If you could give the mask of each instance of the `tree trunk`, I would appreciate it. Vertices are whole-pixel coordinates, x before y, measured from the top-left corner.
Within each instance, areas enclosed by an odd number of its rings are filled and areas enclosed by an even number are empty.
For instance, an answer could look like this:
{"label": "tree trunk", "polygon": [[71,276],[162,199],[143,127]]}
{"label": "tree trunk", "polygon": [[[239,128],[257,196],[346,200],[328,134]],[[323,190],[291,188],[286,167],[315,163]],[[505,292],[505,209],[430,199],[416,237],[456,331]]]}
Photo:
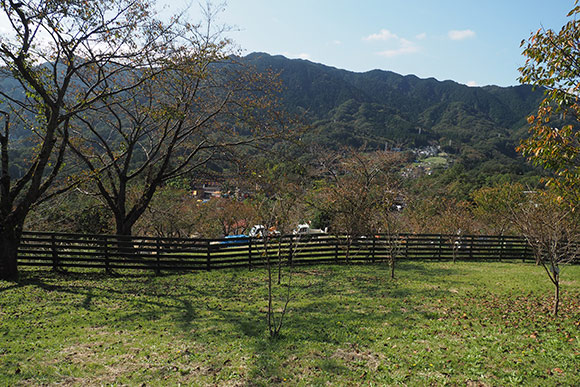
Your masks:
{"label": "tree trunk", "polygon": [[554,300],[554,304],[553,311],[554,317],[558,315],[560,297],[559,280],[559,275],[555,273],[554,278],[555,289]]}
{"label": "tree trunk", "polygon": [[118,250],[120,254],[133,254],[134,250],[131,235],[132,237],[132,228],[133,224],[129,224],[124,219],[116,218],[116,234],[118,237]]}
{"label": "tree trunk", "polygon": [[281,284],[282,268],[282,260],[281,249],[282,243],[281,245],[282,239],[279,235],[278,240],[278,253],[277,251],[278,259],[278,277],[277,284],[279,285]]}
{"label": "tree trunk", "polygon": [[268,288],[268,306],[267,319],[269,334],[271,338],[276,337],[276,331],[274,325],[274,318],[272,288],[272,278],[271,263],[268,251],[267,236],[264,240],[264,253],[266,258],[267,270],[268,280],[267,278]]}
{"label": "tree trunk", "polygon": [[125,236],[131,236],[132,234],[132,228],[133,224],[128,224],[124,219],[122,220],[118,220],[117,218],[116,225],[116,235]]}
{"label": "tree trunk", "polygon": [[347,247],[346,251],[345,258],[346,263],[350,264],[350,253],[352,242],[352,238],[349,234],[349,236],[347,236]]}
{"label": "tree trunk", "polygon": [[18,250],[21,240],[21,234],[20,227],[18,226],[8,224],[4,224],[0,229],[0,278],[7,280],[14,281],[18,280],[18,263],[17,259],[18,255]]}

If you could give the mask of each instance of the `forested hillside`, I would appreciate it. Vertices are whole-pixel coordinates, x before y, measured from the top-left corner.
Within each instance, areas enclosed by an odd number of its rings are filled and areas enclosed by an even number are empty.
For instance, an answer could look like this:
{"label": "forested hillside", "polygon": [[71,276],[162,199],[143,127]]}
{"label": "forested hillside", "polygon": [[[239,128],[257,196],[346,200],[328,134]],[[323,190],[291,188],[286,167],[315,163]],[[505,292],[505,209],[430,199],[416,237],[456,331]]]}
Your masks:
{"label": "forested hillside", "polygon": [[311,126],[304,138],[305,142],[336,149],[345,146],[370,150],[383,148],[419,151],[428,147],[446,158],[437,164],[441,170],[420,183],[449,194],[449,184],[460,181],[460,192],[454,193],[459,197],[466,197],[472,189],[488,184],[517,180],[527,183],[534,182],[538,173],[517,154],[515,148],[527,134],[527,117],[534,112],[544,93],[527,85],[508,87],[489,86],[471,87],[449,80],[421,79],[413,75],[403,76],[389,71],[375,70],[363,73],[356,73],[306,61],[259,53],[253,53],[243,58],[260,70],[271,70],[280,74],[284,87],[281,97],[289,110],[302,115]]}
{"label": "forested hillside", "polygon": [[526,118],[536,107],[543,94],[525,85],[505,88],[496,86],[470,87],[451,81],[439,81],[433,78],[421,79],[413,75],[404,76],[388,71],[375,70],[364,73],[355,73],[305,61],[260,53],[253,53],[244,58],[261,70],[268,69],[279,72],[284,83],[283,100],[289,109],[304,113],[315,125],[310,137],[320,139],[317,141],[354,145],[365,142],[369,145],[382,146],[387,141],[409,146],[421,146],[435,141],[459,151],[466,144],[484,150],[497,149],[509,155],[513,155],[511,144],[522,136]]}
{"label": "forested hillside", "polygon": [[[253,53],[239,60],[254,67],[259,71],[270,70],[280,75],[283,85],[280,97],[285,108],[300,117],[308,128],[302,137],[303,143],[336,150],[344,146],[369,151],[388,148],[414,152],[417,156],[423,149],[423,159],[433,156],[440,158],[423,163],[419,158],[411,175],[429,175],[419,183],[423,191],[428,183],[429,188],[449,192],[449,185],[461,179],[461,192],[451,193],[459,197],[465,197],[474,189],[483,185],[515,180],[527,182],[535,181],[537,174],[516,152],[515,148],[527,133],[526,117],[536,110],[543,93],[526,85],[510,87],[487,86],[483,87],[470,87],[449,80],[421,79],[413,75],[403,76],[389,71],[375,70],[364,73],[356,73],[306,61],[259,53]],[[11,174],[18,177],[22,174],[20,165],[31,145],[27,130],[16,125],[10,130],[13,137]],[[8,75],[1,80],[0,87],[4,90],[12,90],[16,85]],[[291,153],[298,158],[304,150],[297,149]],[[310,156],[304,155],[306,163]]]}
{"label": "forested hillside", "polygon": [[[530,86],[500,87],[495,86],[471,87],[451,81],[439,81],[433,78],[421,79],[413,75],[403,76],[389,71],[375,70],[364,73],[356,73],[306,61],[259,53],[252,53],[241,60],[254,66],[261,71],[268,69],[280,74],[283,84],[282,99],[284,104],[290,111],[302,115],[311,126],[305,139],[311,142],[333,147],[344,145],[359,147],[365,144],[367,149],[382,149],[386,144],[405,149],[430,145],[439,145],[452,154],[468,154],[481,160],[495,157],[499,154],[515,159],[514,147],[526,133],[526,117],[535,110],[542,96],[542,91],[533,91]],[[13,78],[5,77],[0,82],[0,86],[4,91],[15,87]],[[13,137],[21,137],[23,128],[15,127],[12,132]]]}

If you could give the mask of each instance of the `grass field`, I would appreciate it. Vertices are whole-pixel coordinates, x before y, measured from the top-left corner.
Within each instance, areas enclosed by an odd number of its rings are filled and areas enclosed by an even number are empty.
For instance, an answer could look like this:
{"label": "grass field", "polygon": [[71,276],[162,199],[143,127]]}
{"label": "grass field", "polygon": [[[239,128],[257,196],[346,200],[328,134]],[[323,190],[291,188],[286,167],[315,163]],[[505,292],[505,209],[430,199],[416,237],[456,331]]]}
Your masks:
{"label": "grass field", "polygon": [[[0,282],[0,386],[9,385],[271,385],[469,385],[473,386],[518,385],[580,385],[580,266],[564,267],[561,317],[550,316],[552,288],[542,268],[522,263],[406,262],[399,265],[396,281],[388,279],[389,269],[383,265],[299,267],[292,276],[292,297],[280,339],[269,339],[266,322],[266,270],[230,270],[169,275],[129,274],[115,277],[84,273],[59,274],[40,271],[25,271],[19,283]],[[287,294],[284,286],[275,289],[277,295]]]}
{"label": "grass field", "polygon": [[442,168],[447,167],[449,163],[446,157],[434,156],[433,157],[429,157],[424,159],[417,163],[416,164],[416,165],[421,166],[435,168]]}

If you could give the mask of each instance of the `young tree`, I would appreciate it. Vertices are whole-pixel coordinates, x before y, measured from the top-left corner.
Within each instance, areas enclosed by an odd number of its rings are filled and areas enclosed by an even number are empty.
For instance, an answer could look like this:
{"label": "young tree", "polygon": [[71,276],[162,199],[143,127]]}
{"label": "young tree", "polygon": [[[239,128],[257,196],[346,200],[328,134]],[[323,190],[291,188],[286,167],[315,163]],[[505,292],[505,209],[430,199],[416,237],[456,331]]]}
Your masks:
{"label": "young tree", "polygon": [[316,199],[311,203],[324,213],[330,214],[333,231],[346,234],[347,240],[346,258],[348,262],[351,247],[354,240],[363,235],[369,235],[381,227],[381,216],[391,208],[400,194],[398,170],[402,160],[400,154],[389,152],[378,152],[368,153],[348,151],[347,155],[338,153],[333,155],[325,155],[318,160],[320,167],[318,174],[326,177],[326,182],[315,193]]}
{"label": "young tree", "polygon": [[403,223],[401,219],[401,215],[397,209],[390,208],[392,209],[386,209],[382,218],[382,228],[380,231],[384,232],[385,243],[388,253],[388,263],[391,270],[390,275],[391,279],[395,279],[395,267],[398,256],[399,257],[404,246],[403,245],[401,237],[401,233],[403,229]]}
{"label": "young tree", "polygon": [[[253,207],[257,217],[257,222],[265,227],[261,236],[262,250],[266,261],[267,279],[267,324],[270,337],[275,338],[279,336],[283,326],[290,302],[294,298],[292,282],[294,271],[292,256],[299,250],[300,243],[296,240],[283,237],[280,233],[288,233],[296,219],[296,212],[302,210],[303,182],[305,171],[294,159],[290,161],[280,152],[274,154],[267,152],[267,157],[260,157],[252,163],[253,168],[245,183],[252,186],[254,192],[249,202]],[[277,281],[273,280],[273,264],[277,264]],[[289,266],[283,274],[283,262],[288,262]],[[271,261],[275,254],[276,262]]]}
{"label": "young tree", "polygon": [[[202,229],[199,225],[206,212],[205,207],[202,203],[198,203],[196,199],[192,197],[190,191],[177,187],[168,185],[159,189],[156,193],[146,211],[136,224],[134,228],[137,235],[153,235],[159,237],[187,238],[196,235],[201,235]],[[105,209],[110,217],[110,211],[105,206]]]}
{"label": "young tree", "polygon": [[442,202],[441,212],[439,216],[432,220],[436,225],[438,231],[446,236],[446,241],[451,245],[453,262],[455,263],[460,249],[464,249],[466,245],[465,235],[469,235],[474,233],[475,225],[474,218],[472,214],[472,207],[470,203],[465,201],[456,201],[451,199],[446,201]]}
{"label": "young tree", "polygon": [[[559,32],[551,30],[540,29],[521,44],[524,48],[523,55],[527,57],[526,64],[519,69],[521,74],[519,79],[521,83],[531,84],[545,89],[545,98],[541,103],[536,114],[529,117],[528,121],[531,125],[529,138],[523,140],[518,149],[526,158],[552,172],[552,176],[548,179],[548,183],[556,188],[562,198],[574,209],[580,202],[580,133],[578,127],[580,120],[580,22],[577,18],[580,13],[580,7],[577,0],[574,7],[567,16],[575,18],[564,25]],[[553,124],[557,119],[560,124]]]}
{"label": "young tree", "polygon": [[515,232],[515,225],[512,218],[513,209],[518,207],[525,199],[525,189],[523,185],[519,184],[506,183],[506,184],[490,187],[484,187],[474,192],[472,196],[475,205],[473,209],[474,215],[484,226],[491,233],[497,235],[503,235],[510,232]]}
{"label": "young tree", "polygon": [[[59,1],[55,0],[1,0],[0,8],[7,19],[5,27],[10,30],[0,38],[0,64],[5,87],[0,92],[3,99],[4,128],[0,136],[1,169],[0,182],[0,264],[3,268],[1,276],[13,280],[18,276],[17,253],[24,222],[32,206],[40,200],[54,183],[64,162],[65,150],[70,138],[70,128],[75,117],[91,108],[126,92],[142,84],[144,80],[155,76],[156,71],[142,71],[155,68],[159,60],[164,58],[176,35],[174,27],[156,20],[152,12],[152,3],[148,0]],[[17,179],[10,175],[10,142],[16,133],[12,129],[18,129],[19,134],[33,144],[34,152],[22,176]]]}
{"label": "young tree", "polygon": [[557,195],[549,192],[529,192],[526,200],[519,205],[512,207],[512,219],[533,250],[536,260],[545,270],[555,288],[553,313],[556,317],[558,313],[560,298],[560,278],[562,265],[573,261],[580,256],[580,215],[569,207],[558,203]]}

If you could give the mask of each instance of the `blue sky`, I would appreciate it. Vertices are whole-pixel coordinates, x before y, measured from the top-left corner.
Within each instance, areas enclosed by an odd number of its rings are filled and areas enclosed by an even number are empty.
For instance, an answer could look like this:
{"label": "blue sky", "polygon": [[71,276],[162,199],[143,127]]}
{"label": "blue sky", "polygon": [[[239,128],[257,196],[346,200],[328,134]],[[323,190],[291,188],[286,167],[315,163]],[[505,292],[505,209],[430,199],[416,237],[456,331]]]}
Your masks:
{"label": "blue sky", "polygon": [[[422,78],[434,77],[440,80],[450,79],[464,84],[509,86],[517,84],[518,68],[525,61],[521,54],[520,42],[540,27],[559,29],[567,20],[566,15],[573,5],[573,0],[374,0],[229,0],[219,18],[219,22],[235,27],[227,34],[240,46],[244,54],[257,51],[284,55],[291,58],[301,58],[339,68],[360,72],[376,69],[390,70],[402,74],[414,74]],[[195,2],[189,9],[192,20],[196,20],[198,9]],[[178,0],[167,0],[175,10],[184,3]]]}

